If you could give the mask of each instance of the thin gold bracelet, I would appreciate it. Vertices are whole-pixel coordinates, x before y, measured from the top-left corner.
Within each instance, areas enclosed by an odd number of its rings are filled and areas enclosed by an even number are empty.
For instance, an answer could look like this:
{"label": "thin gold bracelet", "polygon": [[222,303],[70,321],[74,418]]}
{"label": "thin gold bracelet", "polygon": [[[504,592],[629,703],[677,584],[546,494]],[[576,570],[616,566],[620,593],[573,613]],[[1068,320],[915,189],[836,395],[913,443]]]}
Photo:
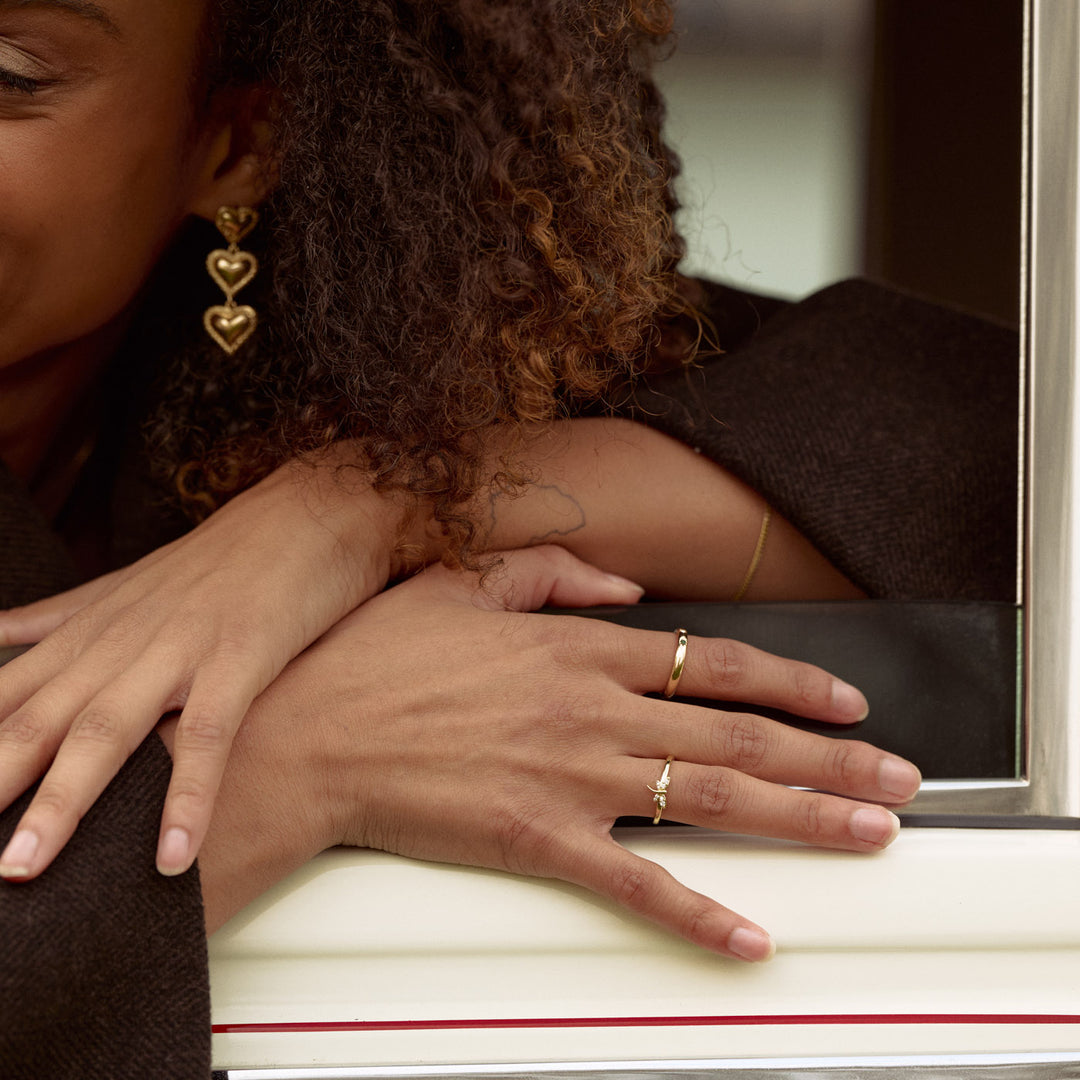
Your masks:
{"label": "thin gold bracelet", "polygon": [[733,603],[742,600],[750,586],[761,560],[767,539],[771,517],[771,507],[766,505],[763,515],[758,538],[748,568],[741,585],[732,598]]}

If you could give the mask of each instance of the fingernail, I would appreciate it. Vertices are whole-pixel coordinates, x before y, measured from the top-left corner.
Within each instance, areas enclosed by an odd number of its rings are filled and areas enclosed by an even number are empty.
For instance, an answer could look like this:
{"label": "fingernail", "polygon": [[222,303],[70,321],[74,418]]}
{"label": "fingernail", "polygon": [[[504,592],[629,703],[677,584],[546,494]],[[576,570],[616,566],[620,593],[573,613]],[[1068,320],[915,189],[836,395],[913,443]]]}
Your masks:
{"label": "fingernail", "polygon": [[890,757],[881,760],[878,771],[878,782],[881,789],[891,795],[903,800],[908,800],[916,794],[921,784],[921,774],[914,765],[900,758]]}
{"label": "fingernail", "polygon": [[750,961],[763,961],[771,958],[775,952],[775,946],[770,936],[763,931],[746,927],[738,927],[728,936],[727,947],[730,952],[743,959]]}
{"label": "fingernail", "polygon": [[854,720],[864,720],[868,714],[869,708],[865,696],[857,689],[849,684],[838,679],[834,679],[832,684],[831,701],[833,707],[836,711],[849,716]]}
{"label": "fingernail", "polygon": [[608,573],[604,575],[610,582],[629,591],[636,593],[638,597],[644,595],[645,591],[643,587],[636,583],[619,575]]}
{"label": "fingernail", "polygon": [[900,821],[895,815],[883,808],[860,808],[853,813],[849,820],[849,830],[856,839],[863,842],[881,846],[891,841],[899,833]]}
{"label": "fingernail", "polygon": [[15,833],[0,858],[0,878],[18,878],[30,876],[32,860],[38,849],[39,839],[35,833],[29,830],[23,829]]}
{"label": "fingernail", "polygon": [[157,858],[157,869],[163,876],[175,876],[184,872],[189,868],[191,860],[189,856],[190,842],[189,834],[185,829],[177,827],[169,828],[160,841]]}

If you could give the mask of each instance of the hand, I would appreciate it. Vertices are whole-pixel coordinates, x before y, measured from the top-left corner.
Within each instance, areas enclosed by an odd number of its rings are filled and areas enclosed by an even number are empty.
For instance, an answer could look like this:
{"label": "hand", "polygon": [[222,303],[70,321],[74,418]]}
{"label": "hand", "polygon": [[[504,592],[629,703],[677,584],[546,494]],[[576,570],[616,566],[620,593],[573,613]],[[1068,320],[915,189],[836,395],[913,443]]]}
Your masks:
{"label": "hand", "polygon": [[0,645],[45,640],[0,670],[0,809],[45,774],[40,788],[0,860],[0,876],[16,880],[32,878],[44,870],[71,836],[78,822],[128,756],[167,710],[183,709],[176,737],[174,770],[163,813],[157,859],[162,873],[182,873],[194,860],[209,821],[214,797],[234,733],[253,699],[285,665],[345,613],[382,588],[388,577],[397,524],[386,516],[392,504],[360,483],[338,482],[336,471],[289,465],[241,495],[186,536],[127,568],[48,600],[0,615]]}
{"label": "hand", "polygon": [[[917,791],[919,774],[912,765],[861,742],[831,740],[762,718],[641,697],[664,686],[673,660],[673,637],[572,617],[517,613],[544,604],[612,603],[612,580],[555,547],[507,554],[504,575],[482,591],[467,577],[436,567],[366,603],[291,664],[255,704],[238,738],[216,819],[201,862],[209,925],[216,926],[275,879],[326,846],[342,843],[565,880],[588,888],[710,950],[748,959],[764,959],[773,947],[764,931],[620,846],[609,833],[617,816],[653,814],[652,793],[667,754],[673,756],[666,818],[709,827],[865,852],[885,847],[896,834],[897,818],[874,803],[903,803]],[[818,668],[775,657],[735,642],[692,638],[680,690],[685,695],[756,702],[839,724],[865,715],[863,696]],[[244,859],[237,836],[266,845],[275,870]],[[287,835],[302,837],[286,855]],[[789,784],[835,793],[790,790]]]}

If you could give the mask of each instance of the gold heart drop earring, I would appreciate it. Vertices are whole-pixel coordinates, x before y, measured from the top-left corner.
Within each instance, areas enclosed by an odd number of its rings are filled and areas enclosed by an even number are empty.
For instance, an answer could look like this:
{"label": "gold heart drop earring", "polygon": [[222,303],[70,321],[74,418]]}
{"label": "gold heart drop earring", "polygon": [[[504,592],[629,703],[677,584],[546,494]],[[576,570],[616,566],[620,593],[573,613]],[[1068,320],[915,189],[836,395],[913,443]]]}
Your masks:
{"label": "gold heart drop earring", "polygon": [[229,355],[233,355],[254,333],[257,323],[257,314],[251,306],[235,304],[234,295],[254,279],[258,269],[258,261],[254,255],[240,250],[239,243],[257,226],[259,215],[252,207],[221,207],[216,214],[215,225],[228,243],[227,250],[217,249],[211,252],[206,261],[207,270],[214,281],[225,293],[225,304],[212,306],[205,311],[203,321],[207,334]]}

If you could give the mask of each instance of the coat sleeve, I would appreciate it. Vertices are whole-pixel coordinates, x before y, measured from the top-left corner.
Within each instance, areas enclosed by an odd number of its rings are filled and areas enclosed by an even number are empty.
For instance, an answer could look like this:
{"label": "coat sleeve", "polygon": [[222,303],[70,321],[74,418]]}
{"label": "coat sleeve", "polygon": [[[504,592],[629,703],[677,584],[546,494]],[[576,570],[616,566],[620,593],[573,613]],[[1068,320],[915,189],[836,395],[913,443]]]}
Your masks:
{"label": "coat sleeve", "polygon": [[[629,413],[706,453],[759,491],[843,572],[873,596],[891,599],[1015,600],[1018,472],[1019,343],[1016,331],[862,281],[844,282],[773,314],[722,353],[690,369],[652,377],[636,390]],[[705,312],[720,326],[729,325],[728,304],[745,311],[746,295],[713,291],[711,299],[721,310]]]}
{"label": "coat sleeve", "polygon": [[[166,1080],[207,1080],[210,1074],[210,1018],[205,929],[197,869],[172,880],[157,874],[154,865],[159,820],[172,764],[158,736],[150,735],[79,825],[75,838],[39,879],[23,884],[0,883],[0,925],[5,949],[0,975],[0,1074],[12,1080],[154,1077]],[[0,473],[0,607],[27,602],[72,584],[73,572],[61,547],[7,474]],[[32,795],[30,791],[0,815],[0,845],[6,844]]]}

